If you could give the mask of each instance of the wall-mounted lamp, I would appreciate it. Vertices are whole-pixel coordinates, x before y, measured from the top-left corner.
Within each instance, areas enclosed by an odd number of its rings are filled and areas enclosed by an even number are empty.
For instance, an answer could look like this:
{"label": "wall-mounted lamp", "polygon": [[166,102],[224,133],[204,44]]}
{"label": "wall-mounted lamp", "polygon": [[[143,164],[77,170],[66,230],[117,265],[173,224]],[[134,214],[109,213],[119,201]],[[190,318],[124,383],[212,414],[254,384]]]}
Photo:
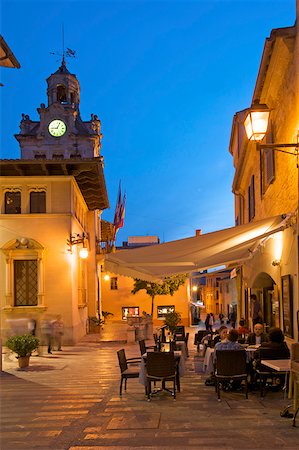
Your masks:
{"label": "wall-mounted lamp", "polygon": [[279,259],[275,259],[277,260],[273,260],[272,263],[273,266],[279,266],[281,262]]}
{"label": "wall-mounted lamp", "polygon": [[81,237],[80,234],[73,234],[75,235],[70,234],[70,238],[67,241],[68,246],[69,244],[69,251],[72,252],[72,249],[74,245],[77,245],[82,244],[83,246],[84,247],[80,248],[79,253],[80,258],[85,259],[87,258],[89,253],[88,250],[88,249],[85,244],[87,243],[85,241],[89,242],[88,241],[88,236],[87,236],[83,233]]}
{"label": "wall-mounted lamp", "polygon": [[249,140],[254,141],[261,141],[264,137],[267,131],[270,111],[266,104],[254,104],[252,108],[250,108],[246,115],[244,120],[244,124],[247,136]]}
{"label": "wall-mounted lamp", "polygon": [[103,278],[104,278],[105,281],[109,281],[110,280],[110,276],[107,274],[105,274]]}
{"label": "wall-mounted lamp", "polygon": [[[299,146],[299,137],[297,133],[297,143],[270,143],[260,144],[260,141],[265,137],[268,127],[270,113],[270,109],[264,104],[254,104],[248,111],[246,115],[244,120],[244,124],[246,132],[248,139],[257,143],[257,150],[268,149],[272,148],[277,151],[295,156],[296,156],[297,160],[297,169],[298,167],[298,158],[299,154],[298,150]],[[295,151],[282,150],[282,148],[293,148]]]}
{"label": "wall-mounted lamp", "polygon": [[192,290],[193,292],[197,292],[198,288],[197,286],[192,286]]}

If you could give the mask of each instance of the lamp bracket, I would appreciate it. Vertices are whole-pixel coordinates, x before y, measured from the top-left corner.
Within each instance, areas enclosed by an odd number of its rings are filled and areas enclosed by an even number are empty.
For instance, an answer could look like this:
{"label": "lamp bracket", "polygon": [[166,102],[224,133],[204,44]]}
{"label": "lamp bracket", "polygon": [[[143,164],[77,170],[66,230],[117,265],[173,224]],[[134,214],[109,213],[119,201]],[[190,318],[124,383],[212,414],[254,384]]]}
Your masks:
{"label": "lamp bracket", "polygon": [[83,244],[84,247],[85,238],[86,239],[88,240],[88,236],[86,236],[83,232],[81,237],[80,234],[75,233],[77,234],[70,234],[68,241],[67,239],[67,244],[68,244],[70,248],[69,251],[72,251],[72,248],[74,245]]}
{"label": "lamp bracket", "polygon": [[277,144],[273,143],[269,144],[263,144],[257,143],[257,150],[268,149],[266,148],[271,148],[275,150],[293,155],[297,156],[295,155],[298,153],[288,152],[283,150],[279,150],[279,148],[295,148],[296,152],[298,152],[299,143],[287,144]]}

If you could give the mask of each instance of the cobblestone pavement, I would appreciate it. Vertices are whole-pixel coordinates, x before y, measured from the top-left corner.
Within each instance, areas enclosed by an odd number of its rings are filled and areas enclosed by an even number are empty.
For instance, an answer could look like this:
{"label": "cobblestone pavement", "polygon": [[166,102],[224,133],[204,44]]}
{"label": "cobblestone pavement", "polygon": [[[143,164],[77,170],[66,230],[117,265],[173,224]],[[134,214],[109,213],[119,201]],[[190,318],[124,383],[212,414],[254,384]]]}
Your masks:
{"label": "cobblestone pavement", "polygon": [[138,356],[138,344],[130,344],[99,342],[85,342],[73,347],[68,347],[61,352],[31,358],[30,367],[20,371],[13,356],[4,358],[3,373],[0,378],[1,386],[1,450],[38,449],[47,450],[66,449],[70,450],[135,449],[207,449],[278,449],[299,450],[299,428],[292,427],[291,419],[280,418],[280,411],[289,402],[283,399],[281,392],[268,392],[263,400],[258,392],[250,393],[247,401],[243,392],[223,393],[221,402],[217,401],[215,389],[204,385],[205,376],[194,372],[194,347],[187,361],[187,373],[181,380],[181,391],[175,401],[167,393],[154,397],[150,403],[145,400],[144,387],[135,379],[128,380],[128,390],[120,399],[118,392],[120,379],[116,351],[124,346],[128,356]]}

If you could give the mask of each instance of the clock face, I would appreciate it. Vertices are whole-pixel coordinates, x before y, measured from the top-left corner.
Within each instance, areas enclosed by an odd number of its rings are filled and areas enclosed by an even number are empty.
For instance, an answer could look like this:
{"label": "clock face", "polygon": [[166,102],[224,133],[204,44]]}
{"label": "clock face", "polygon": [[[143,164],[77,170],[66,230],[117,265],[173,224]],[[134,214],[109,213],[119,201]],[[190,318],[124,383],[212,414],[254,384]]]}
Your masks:
{"label": "clock face", "polygon": [[48,127],[49,132],[52,136],[56,137],[60,137],[65,134],[66,130],[66,125],[62,120],[56,119],[52,121],[51,121]]}

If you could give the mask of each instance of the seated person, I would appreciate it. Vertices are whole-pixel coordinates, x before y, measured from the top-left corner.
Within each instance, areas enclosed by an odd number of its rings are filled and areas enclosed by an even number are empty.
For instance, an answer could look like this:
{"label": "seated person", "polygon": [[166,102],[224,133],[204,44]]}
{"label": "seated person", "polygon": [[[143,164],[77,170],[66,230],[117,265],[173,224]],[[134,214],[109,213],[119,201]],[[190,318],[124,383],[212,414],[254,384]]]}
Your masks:
{"label": "seated person", "polygon": [[[264,359],[290,359],[290,351],[284,339],[284,335],[281,329],[277,327],[272,327],[269,332],[269,342],[263,342],[259,348],[254,352],[253,369],[262,369],[261,360]],[[256,375],[254,371],[252,371],[251,376],[253,385],[256,384]],[[280,375],[281,374],[277,373],[277,379],[279,382],[278,386],[275,387],[279,387],[280,382]],[[276,372],[276,371],[266,368],[267,372]]]}
{"label": "seated person", "polygon": [[212,341],[212,347],[216,347],[214,346],[219,342],[223,342],[227,341],[228,329],[227,327],[223,325],[218,330],[217,334]]}
{"label": "seated person", "polygon": [[239,321],[239,325],[238,330],[237,329],[239,335],[242,335],[249,334],[249,330],[245,325],[245,321],[246,320],[242,319]]}
{"label": "seated person", "polygon": [[257,345],[262,343],[263,342],[267,342],[268,340],[268,336],[265,332],[264,334],[264,328],[263,324],[258,323],[254,325],[254,332],[249,334],[247,338],[246,343],[250,345]]}
{"label": "seated person", "polygon": [[238,331],[232,328],[229,332],[225,341],[218,342],[215,346],[214,359],[215,362],[216,360],[216,354],[217,350],[238,350],[243,349],[242,345],[237,342],[238,338]]}
{"label": "seated person", "polygon": [[[215,351],[213,356],[214,364],[216,364],[217,352],[217,350],[241,350],[245,351],[241,344],[240,345],[237,341],[239,336],[238,331],[232,328],[229,332],[227,336],[227,340],[217,343],[215,347]],[[227,383],[227,386],[224,386],[225,390],[232,389],[236,389],[240,388],[242,382],[238,381],[234,381],[233,383]],[[249,354],[246,353],[247,364],[249,361]]]}
{"label": "seated person", "polygon": [[216,334],[212,334],[210,333],[204,336],[201,342],[201,343],[205,345],[205,347],[215,347],[216,344],[221,341],[226,339],[227,337],[228,329],[227,327],[223,325],[217,330]]}
{"label": "seated person", "polygon": [[[260,353],[265,349],[273,350],[273,355],[274,359],[290,359],[290,351],[284,339],[284,334],[281,329],[277,327],[272,327],[269,332],[269,342],[263,342],[259,348],[254,353],[254,359],[260,359]],[[271,355],[266,359],[273,359]]]}
{"label": "seated person", "polygon": [[[217,335],[215,336],[213,340],[212,339],[211,335],[206,336],[202,339],[208,338],[210,336],[210,340],[208,343],[206,340],[206,345],[210,345],[211,347],[215,347],[221,343],[227,342],[228,328],[224,325],[219,328]],[[210,377],[206,380],[205,384],[208,385],[215,385],[215,381],[214,372],[213,370],[210,374]],[[214,362],[214,358],[215,352],[213,356],[213,360]]]}

